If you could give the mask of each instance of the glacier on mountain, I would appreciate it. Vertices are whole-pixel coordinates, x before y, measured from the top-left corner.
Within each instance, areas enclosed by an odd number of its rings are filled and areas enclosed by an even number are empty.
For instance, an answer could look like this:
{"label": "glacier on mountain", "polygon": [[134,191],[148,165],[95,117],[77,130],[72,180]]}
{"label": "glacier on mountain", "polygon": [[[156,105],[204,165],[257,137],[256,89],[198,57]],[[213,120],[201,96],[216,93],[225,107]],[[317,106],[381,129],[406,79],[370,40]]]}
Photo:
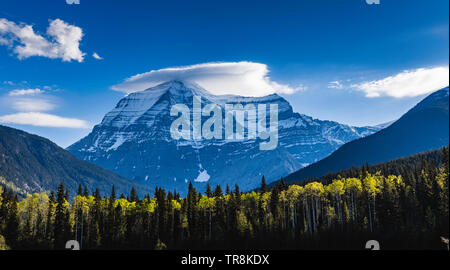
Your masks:
{"label": "glacier on mountain", "polygon": [[[90,134],[69,147],[69,151],[81,159],[86,160],[113,171],[133,181],[154,187],[162,187],[168,190],[175,189],[184,195],[190,182],[202,191],[208,182],[212,186],[219,185],[223,186],[238,184],[243,191],[259,187],[262,174],[270,182],[326,157],[339,147],[345,143],[371,134],[381,129],[383,126],[367,127],[354,127],[331,121],[323,121],[301,114],[293,112],[291,105],[283,98],[276,94],[260,97],[246,97],[229,95],[215,96],[192,82],[170,81],[140,92],[131,93],[121,99],[113,110],[106,114],[101,123],[95,126]],[[260,139],[229,140],[223,139],[198,140],[190,139],[174,140],[170,135],[170,125],[176,117],[170,116],[170,108],[176,104],[185,104],[192,110],[194,96],[200,96],[202,104],[217,104],[223,108],[225,104],[255,104],[278,104],[278,147],[271,151],[261,151],[259,147]],[[186,179],[178,182],[174,179]]]}

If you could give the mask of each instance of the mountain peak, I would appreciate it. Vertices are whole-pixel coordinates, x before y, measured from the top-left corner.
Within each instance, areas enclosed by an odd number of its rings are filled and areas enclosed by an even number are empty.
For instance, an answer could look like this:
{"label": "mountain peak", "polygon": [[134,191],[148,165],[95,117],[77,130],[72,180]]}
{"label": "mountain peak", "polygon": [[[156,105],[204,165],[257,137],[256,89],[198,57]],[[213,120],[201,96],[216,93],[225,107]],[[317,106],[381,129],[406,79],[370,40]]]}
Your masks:
{"label": "mountain peak", "polygon": [[[293,112],[292,108],[288,101],[276,94],[259,97],[248,97],[233,95],[214,95],[191,81],[170,80],[140,92],[133,93],[120,100],[116,107],[105,116],[101,124],[96,126],[88,136],[68,148],[73,153],[81,159],[93,162],[139,183],[151,186],[160,186],[169,189],[185,190],[189,181],[194,181],[196,186],[204,188],[206,183],[201,176],[208,175],[210,184],[234,184],[237,179],[242,179],[239,184],[244,190],[255,188],[259,183],[262,174],[271,181],[325,157],[344,143],[376,132],[379,128],[354,128],[331,121],[322,121]],[[202,106],[211,103],[219,105],[222,109],[222,119],[225,114],[226,104],[257,105],[269,105],[276,104],[278,108],[278,147],[272,151],[260,151],[260,141],[253,139],[204,139],[196,140],[190,139],[176,140],[171,137],[170,131],[171,125],[176,118],[170,115],[171,107],[176,104],[184,104],[190,108],[193,117],[193,96],[202,96]],[[201,116],[202,124],[209,119]]]}
{"label": "mountain peak", "polygon": [[187,81],[183,80],[173,79],[175,80],[171,80],[161,83],[161,85],[168,85],[172,87],[176,87],[181,88],[181,87],[190,88],[201,88],[199,85],[194,82]]}
{"label": "mountain peak", "polygon": [[139,92],[135,92],[129,95],[142,93],[144,95],[154,95],[159,97],[168,92],[172,94],[179,95],[185,95],[214,96],[203,88],[194,82],[178,80],[170,80],[151,87]]}
{"label": "mountain peak", "polygon": [[183,88],[200,89],[204,91],[207,91],[201,87],[201,86],[194,82],[191,81],[179,80],[174,79],[176,80],[171,80],[164,82],[161,83],[155,86],[148,89],[147,90],[151,89],[155,87],[164,87],[179,88]]}
{"label": "mountain peak", "polygon": [[429,109],[430,107],[439,108],[445,108],[448,112],[449,96],[449,86],[444,88],[436,91],[431,94],[425,98],[409,111],[407,114],[409,114],[420,111],[425,109]]}
{"label": "mountain peak", "polygon": [[444,98],[449,96],[449,88],[448,86],[446,87],[441,89],[434,92],[424,99],[424,101],[428,99],[440,98]]}

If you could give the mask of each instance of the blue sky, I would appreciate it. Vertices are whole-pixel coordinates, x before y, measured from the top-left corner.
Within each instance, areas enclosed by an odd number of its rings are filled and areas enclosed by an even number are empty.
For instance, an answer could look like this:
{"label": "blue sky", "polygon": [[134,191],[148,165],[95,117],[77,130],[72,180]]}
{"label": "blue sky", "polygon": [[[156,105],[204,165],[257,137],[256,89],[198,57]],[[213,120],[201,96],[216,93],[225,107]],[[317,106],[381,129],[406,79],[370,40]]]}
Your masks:
{"label": "blue sky", "polygon": [[[258,94],[261,84],[271,91],[277,92],[291,102],[295,111],[318,118],[333,120],[352,125],[374,125],[398,118],[431,91],[448,83],[449,47],[449,3],[445,0],[381,0],[380,5],[367,5],[365,0],[251,1],[204,1],[80,0],[80,5],[69,5],[63,0],[1,0],[0,6],[0,44],[0,123],[47,137],[64,148],[90,132],[89,127],[100,122],[104,114],[113,108],[124,93],[110,88],[119,85],[122,91],[134,91],[124,80],[134,75],[156,70],[158,76],[171,67],[188,67],[201,80],[209,79],[197,74],[199,64],[216,62],[235,63],[220,72],[246,71],[255,79],[249,88],[252,94]],[[22,31],[31,25],[35,39],[27,40]],[[214,91],[227,84],[214,77],[214,83],[209,85]],[[57,38],[62,36],[74,39],[69,45],[58,43]],[[246,93],[245,85],[233,85],[242,94]],[[28,43],[34,46],[31,50],[19,49]],[[202,68],[213,71],[217,67],[205,64]],[[84,34],[77,39],[78,29]],[[92,57],[94,52],[102,59]],[[19,120],[26,114],[26,121]],[[49,115],[59,117],[47,119]]]}

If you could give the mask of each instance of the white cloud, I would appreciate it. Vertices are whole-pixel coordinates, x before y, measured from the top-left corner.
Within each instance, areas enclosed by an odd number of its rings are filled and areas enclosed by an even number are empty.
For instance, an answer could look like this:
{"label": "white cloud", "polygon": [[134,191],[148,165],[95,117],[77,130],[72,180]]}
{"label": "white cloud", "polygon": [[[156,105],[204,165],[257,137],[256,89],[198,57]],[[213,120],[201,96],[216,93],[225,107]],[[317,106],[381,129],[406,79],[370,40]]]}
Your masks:
{"label": "white cloud", "polygon": [[343,87],[342,83],[339,81],[332,81],[328,83],[328,88],[335,89],[342,89]]}
{"label": "white cloud", "polygon": [[182,80],[195,82],[210,92],[217,95],[226,94],[231,94],[245,96],[263,96],[274,93],[280,93],[289,94],[306,89],[301,85],[294,87],[272,81],[268,75],[269,71],[267,65],[261,63],[249,62],[223,62],[221,63],[206,63],[188,66],[168,68],[151,71],[133,76],[121,83],[113,86],[111,89],[128,93],[144,90],[164,82],[172,80]]}
{"label": "white cloud", "polygon": [[[37,88],[31,88],[27,89],[17,89],[11,91],[0,101],[12,109],[19,112],[0,116],[0,123],[28,125],[36,126],[49,127],[81,128],[91,128],[86,121],[73,118],[68,118],[46,113],[42,113],[55,109],[58,105],[58,98],[48,94],[48,92]],[[51,87],[43,87],[51,91]]]}
{"label": "white cloud", "polygon": [[9,45],[10,43],[10,41],[8,39],[4,38],[3,39],[0,35],[0,45]]}
{"label": "white cloud", "polygon": [[31,112],[48,111],[52,110],[56,108],[56,105],[50,101],[45,99],[20,98],[20,99],[13,100],[11,105],[14,110],[25,112]]}
{"label": "white cloud", "polygon": [[[54,99],[50,96],[46,95],[42,96],[45,92],[45,91],[38,88],[31,88],[29,89],[16,89],[9,92],[8,95],[10,97],[7,101],[10,106],[14,109],[18,111],[25,112],[33,112],[48,111],[52,110],[57,107],[55,103],[50,99]],[[40,97],[33,97],[38,95]]]}
{"label": "white cloud", "polygon": [[14,53],[16,53],[19,59],[24,59],[33,56],[38,56],[47,57],[53,59],[61,58],[64,61],[69,62],[73,60],[80,62],[84,61],[84,54],[79,48],[80,42],[83,36],[82,29],[76,26],[71,25],[59,19],[52,20],[46,32],[48,37],[45,37],[35,32],[32,25],[22,24],[17,24],[6,19],[0,19],[0,45],[6,45],[13,49]]}
{"label": "white cloud", "polygon": [[83,120],[76,119],[72,118],[66,118],[55,115],[43,113],[35,112],[28,112],[24,113],[19,113],[0,116],[0,123],[17,124],[37,126],[44,127],[54,127],[77,128],[89,128],[88,123]]}
{"label": "white cloud", "polygon": [[379,80],[370,81],[351,85],[351,87],[357,90],[365,92],[367,97],[373,98],[374,97],[389,96],[397,98],[412,97],[430,93],[445,87],[449,85],[449,67],[436,67],[434,68],[421,68],[414,70],[407,70],[395,75]]}
{"label": "white cloud", "polygon": [[104,58],[100,56],[95,52],[92,54],[92,57],[98,60],[102,60]]}
{"label": "white cloud", "polygon": [[38,88],[34,88],[36,89],[17,89],[13,90],[8,93],[9,96],[17,96],[34,95],[44,93],[44,91]]}

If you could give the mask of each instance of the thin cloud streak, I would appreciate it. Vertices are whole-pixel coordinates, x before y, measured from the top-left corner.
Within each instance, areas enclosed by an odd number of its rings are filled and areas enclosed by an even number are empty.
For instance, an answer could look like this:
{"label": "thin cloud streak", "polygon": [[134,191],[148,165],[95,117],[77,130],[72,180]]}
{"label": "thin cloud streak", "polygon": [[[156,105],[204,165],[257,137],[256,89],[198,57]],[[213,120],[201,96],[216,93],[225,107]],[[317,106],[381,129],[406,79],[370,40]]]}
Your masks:
{"label": "thin cloud streak", "polygon": [[83,128],[87,129],[91,127],[89,125],[86,121],[73,118],[68,118],[62,117],[55,115],[37,112],[26,112],[22,113],[19,113],[0,116],[0,123],[28,125],[43,127],[49,127],[72,128]]}
{"label": "thin cloud streak", "polygon": [[36,89],[17,89],[13,90],[8,93],[9,96],[19,96],[34,95],[41,94],[46,92],[38,88],[34,88]]}

